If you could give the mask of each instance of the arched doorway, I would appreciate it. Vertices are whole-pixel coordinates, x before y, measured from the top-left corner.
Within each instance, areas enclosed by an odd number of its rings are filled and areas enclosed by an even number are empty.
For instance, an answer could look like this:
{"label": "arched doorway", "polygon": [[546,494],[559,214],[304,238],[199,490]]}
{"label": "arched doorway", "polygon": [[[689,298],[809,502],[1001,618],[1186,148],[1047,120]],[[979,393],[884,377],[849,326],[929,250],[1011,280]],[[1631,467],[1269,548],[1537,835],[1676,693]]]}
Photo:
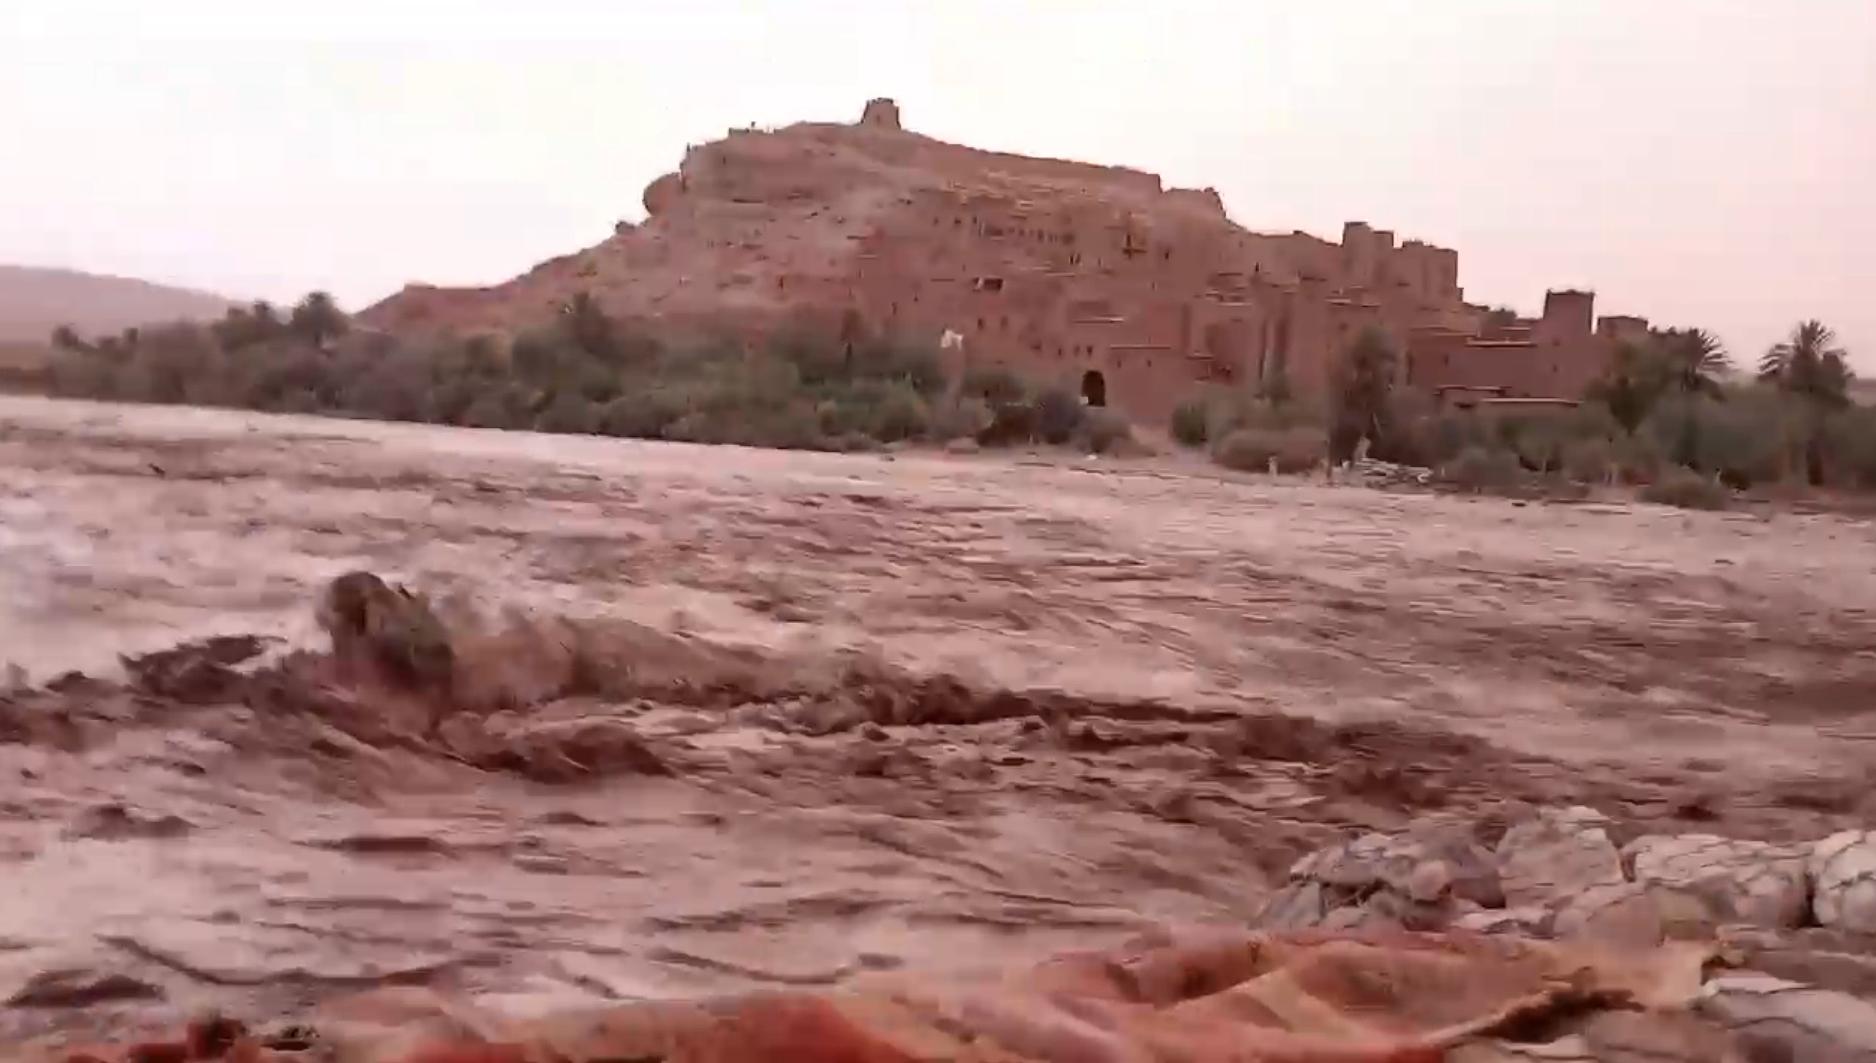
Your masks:
{"label": "arched doorway", "polygon": [[1105,378],[1099,370],[1088,370],[1083,375],[1081,383],[1081,394],[1085,404],[1091,407],[1106,407],[1107,401]]}

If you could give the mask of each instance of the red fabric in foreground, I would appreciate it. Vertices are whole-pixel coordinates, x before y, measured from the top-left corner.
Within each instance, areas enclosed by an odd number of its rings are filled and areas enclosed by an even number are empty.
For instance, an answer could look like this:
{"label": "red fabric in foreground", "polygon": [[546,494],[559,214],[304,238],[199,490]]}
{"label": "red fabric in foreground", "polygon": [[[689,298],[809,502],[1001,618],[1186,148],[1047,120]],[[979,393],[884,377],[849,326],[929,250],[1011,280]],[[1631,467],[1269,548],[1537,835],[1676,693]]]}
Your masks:
{"label": "red fabric in foreground", "polygon": [[336,1025],[323,1057],[273,1052],[255,1037],[185,1038],[175,1043],[44,1055],[72,1063],[167,1063],[202,1058],[248,1063],[319,1059],[345,1063],[777,1063],[910,1063],[943,1059],[987,1063],[1431,1063],[1462,1042],[1565,1021],[1604,1009],[1676,1008],[1690,998],[1699,983],[1704,951],[1677,946],[1624,955],[1573,945],[1462,935],[1300,933],[1287,935],[1226,934],[1191,941],[1164,938],[1113,952],[1072,954],[987,982],[932,981],[909,975],[879,976],[824,993],[764,994],[692,1003],[632,1005],[521,1022],[480,1014],[467,1023],[481,1034],[464,1037],[466,1005],[434,998],[449,1035],[411,1038],[423,1015],[381,1016],[379,1026]]}

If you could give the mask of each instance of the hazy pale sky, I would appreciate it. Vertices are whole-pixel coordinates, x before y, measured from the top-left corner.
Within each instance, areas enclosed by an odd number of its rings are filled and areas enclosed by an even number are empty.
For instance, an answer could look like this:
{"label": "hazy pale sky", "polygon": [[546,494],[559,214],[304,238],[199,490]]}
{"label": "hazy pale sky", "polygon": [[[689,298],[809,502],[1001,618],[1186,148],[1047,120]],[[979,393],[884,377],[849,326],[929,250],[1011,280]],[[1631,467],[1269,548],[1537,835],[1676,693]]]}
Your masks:
{"label": "hazy pale sky", "polygon": [[969,145],[1135,166],[1161,173],[1170,185],[1217,187],[1233,219],[1253,229],[1338,234],[1348,218],[1458,249],[1468,298],[1535,311],[1547,286],[1592,286],[1600,310],[1714,329],[1746,363],[1801,316],[1834,324],[1865,376],[1876,374],[1876,0],[1532,0],[1004,2],[719,2],[274,0],[0,0],[0,262],[77,267],[284,301],[322,287],[356,309],[411,281],[488,284],[604,238],[617,218],[639,218],[642,186],[677,164],[684,148],[740,125],[855,119],[868,96],[896,96],[910,129]]}

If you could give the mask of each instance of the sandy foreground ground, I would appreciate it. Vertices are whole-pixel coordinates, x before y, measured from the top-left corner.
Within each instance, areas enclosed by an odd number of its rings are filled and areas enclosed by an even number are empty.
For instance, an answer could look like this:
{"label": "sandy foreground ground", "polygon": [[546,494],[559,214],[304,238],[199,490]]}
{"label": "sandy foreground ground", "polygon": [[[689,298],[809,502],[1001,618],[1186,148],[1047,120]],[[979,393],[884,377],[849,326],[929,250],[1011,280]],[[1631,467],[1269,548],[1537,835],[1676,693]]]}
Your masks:
{"label": "sandy foreground ground", "polygon": [[[128,969],[163,994],[113,1006],[156,1011],[216,1003],[268,1012],[388,977],[548,1006],[766,985],[819,985],[898,965],[965,969],[1110,942],[1145,925],[1247,921],[1296,855],[1326,841],[1431,813],[1487,815],[1534,803],[1591,803],[1634,832],[1657,829],[1805,838],[1873,819],[1876,758],[1876,525],[1834,515],[1690,513],[1630,503],[1527,504],[1234,476],[1175,459],[1123,463],[1049,456],[819,455],[0,397],[0,654],[37,686],[70,669],[113,678],[118,657],[209,635],[256,633],[317,645],[311,602],[333,575],[363,567],[419,588],[542,615],[623,619],[783,661],[858,655],[911,676],[951,676],[977,692],[1051,692],[1051,716],[812,732],[745,706],[583,706],[631,720],[675,769],[569,785],[533,782],[406,750],[299,753],[252,739],[268,727],[249,707],[197,708],[80,750],[0,743],[0,974],[59,966]],[[67,1021],[56,1011],[0,1011],[0,1038]]]}

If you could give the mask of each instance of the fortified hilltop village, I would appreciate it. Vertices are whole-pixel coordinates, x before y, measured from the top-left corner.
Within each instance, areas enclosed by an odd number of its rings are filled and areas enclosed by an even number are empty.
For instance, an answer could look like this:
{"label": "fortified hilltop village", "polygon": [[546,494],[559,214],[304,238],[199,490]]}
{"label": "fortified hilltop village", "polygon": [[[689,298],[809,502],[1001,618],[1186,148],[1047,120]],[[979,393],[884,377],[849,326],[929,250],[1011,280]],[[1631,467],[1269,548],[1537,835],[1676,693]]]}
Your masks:
{"label": "fortified hilltop village", "polygon": [[610,315],[663,328],[729,327],[753,339],[791,320],[948,341],[948,358],[1069,383],[1092,403],[1114,405],[1135,418],[1157,420],[1202,383],[1256,385],[1282,373],[1292,393],[1318,398],[1327,390],[1332,363],[1364,327],[1379,326],[1403,353],[1400,382],[1462,402],[1575,399],[1602,371],[1618,344],[1648,330],[1642,317],[1595,316],[1591,292],[1548,291],[1541,318],[1508,320],[1464,299],[1455,251],[1351,220],[1336,243],[1304,232],[1252,233],[1231,221],[1216,190],[1165,188],[1157,175],[1125,168],[985,151],[946,143],[906,130],[893,100],[875,99],[856,124],[802,123],[773,131],[741,130],[688,150],[679,169],[645,188],[643,224],[620,223],[612,237],[492,288],[409,287],[363,313],[365,322],[397,332],[507,330],[542,320],[583,291]]}
{"label": "fortified hilltop village", "polygon": [[[1850,212],[1876,218],[1875,183],[1818,159],[1857,138],[1876,24],[1704,4],[1699,34],[1654,4],[1371,9],[1241,5],[1185,13],[1122,5],[1072,25],[958,4],[561,5],[389,23],[389,4],[282,28],[276,12],[119,28],[100,78],[95,13],[32,37],[33,68],[88,91],[24,93],[0,122],[25,225],[0,228],[0,1063],[1876,1063],[1876,392],[1859,393],[1850,346],[1872,336]],[[971,68],[957,116],[1044,85],[1116,101],[1104,132],[1259,130],[1256,154],[1217,175],[1238,217],[1343,225],[1334,233],[1249,231],[1219,194],[1134,169],[973,149],[922,136],[872,84],[855,42],[922,78]],[[1482,229],[1372,204],[1303,215],[1245,176],[1284,174],[1435,192],[1464,216],[1469,176],[1529,204],[1599,190],[1573,225],[1612,253],[1582,279],[1683,328],[1597,313],[1593,295],[1540,268],[1500,308]],[[715,102],[844,89],[818,122],[728,131],[698,121],[601,189],[589,236],[543,236],[528,219],[593,165],[595,106],[615,128],[672,103],[670,70],[707,72]],[[557,161],[529,205],[473,186],[521,159]],[[157,268],[156,281],[4,260],[35,249]],[[489,274],[422,275],[469,243],[511,258]],[[264,284],[270,297],[174,287],[181,276]],[[1554,230],[1510,249],[1554,253]]]}

